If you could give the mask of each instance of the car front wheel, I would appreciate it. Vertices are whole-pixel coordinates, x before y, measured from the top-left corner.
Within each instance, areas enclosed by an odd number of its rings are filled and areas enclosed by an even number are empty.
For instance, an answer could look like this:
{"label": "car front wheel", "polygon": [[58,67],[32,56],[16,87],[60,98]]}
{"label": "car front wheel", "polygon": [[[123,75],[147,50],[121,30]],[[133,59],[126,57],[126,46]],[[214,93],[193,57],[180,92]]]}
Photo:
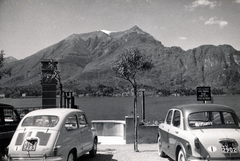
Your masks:
{"label": "car front wheel", "polygon": [[95,157],[97,153],[97,140],[95,137],[93,144],[93,148],[92,149],[89,153],[91,157]]}
{"label": "car front wheel", "polygon": [[73,152],[71,151],[68,156],[67,161],[75,161],[75,156]]}
{"label": "car front wheel", "polygon": [[158,147],[158,153],[160,157],[164,157],[165,155],[165,154],[162,149],[162,142],[160,134],[158,137],[158,145],[157,143]]}
{"label": "car front wheel", "polygon": [[182,149],[181,149],[178,154],[178,160],[176,161],[186,161],[186,158],[184,153]]}

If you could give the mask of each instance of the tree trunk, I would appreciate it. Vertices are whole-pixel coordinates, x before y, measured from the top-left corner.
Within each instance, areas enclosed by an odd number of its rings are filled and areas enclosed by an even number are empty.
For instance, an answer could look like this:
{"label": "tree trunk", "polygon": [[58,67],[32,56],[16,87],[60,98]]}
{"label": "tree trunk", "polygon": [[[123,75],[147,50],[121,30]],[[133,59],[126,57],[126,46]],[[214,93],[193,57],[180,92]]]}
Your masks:
{"label": "tree trunk", "polygon": [[137,85],[135,82],[134,89],[134,150],[135,152],[139,152],[138,147],[138,123],[137,119],[138,121],[137,116]]}

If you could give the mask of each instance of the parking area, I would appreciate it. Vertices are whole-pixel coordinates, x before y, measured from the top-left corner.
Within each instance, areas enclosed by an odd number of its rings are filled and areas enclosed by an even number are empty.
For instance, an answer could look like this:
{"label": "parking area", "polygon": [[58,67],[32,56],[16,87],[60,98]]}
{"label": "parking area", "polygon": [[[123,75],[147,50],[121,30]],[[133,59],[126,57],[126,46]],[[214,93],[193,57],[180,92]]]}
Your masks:
{"label": "parking area", "polygon": [[[86,154],[76,160],[79,161],[150,161],[148,160],[155,161],[174,161],[167,157],[165,158],[160,157],[158,154],[157,149],[157,145],[156,143],[152,144],[138,144],[138,146],[139,152],[135,152],[134,149],[134,145],[132,144],[125,144],[125,140],[121,137],[104,137],[100,136],[99,138],[98,151],[96,157],[92,158],[87,154]],[[6,161],[6,159],[3,159],[3,161]]]}
{"label": "parking area", "polygon": [[134,152],[134,145],[132,144],[124,144],[114,145],[112,144],[106,145],[107,144],[103,145],[99,144],[98,147],[98,152],[96,157],[92,158],[88,155],[87,154],[77,159],[79,160],[76,161],[150,161],[148,160],[155,161],[174,161],[168,158],[162,158],[158,156],[157,149],[157,144],[139,144],[138,146],[139,152]]}
{"label": "parking area", "polygon": [[[139,152],[134,152],[134,145],[132,144],[121,144],[115,145],[117,144],[113,144],[103,145],[99,144],[98,147],[98,152],[96,156],[97,157],[92,158],[87,154],[86,154],[76,160],[79,161],[150,161],[148,160],[155,161],[174,161],[169,158],[162,158],[158,156],[157,149],[157,144],[139,144],[138,146]],[[3,161],[6,161],[6,159],[3,159]]]}

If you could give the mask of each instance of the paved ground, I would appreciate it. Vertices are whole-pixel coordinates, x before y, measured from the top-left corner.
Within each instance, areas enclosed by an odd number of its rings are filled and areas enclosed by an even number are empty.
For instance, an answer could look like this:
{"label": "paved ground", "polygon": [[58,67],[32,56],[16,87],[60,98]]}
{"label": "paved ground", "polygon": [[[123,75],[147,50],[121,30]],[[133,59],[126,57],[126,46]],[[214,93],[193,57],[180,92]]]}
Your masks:
{"label": "paved ground", "polygon": [[[158,155],[157,150],[157,144],[138,144],[138,148],[139,152],[135,152],[134,149],[134,145],[132,144],[126,144],[122,137],[99,137],[98,151],[96,157],[92,158],[87,154],[86,154],[76,160],[79,161],[174,161],[168,158],[162,158]],[[3,161],[7,161],[4,158]]]}
{"label": "paved ground", "polygon": [[162,158],[158,155],[157,150],[157,144],[138,144],[138,146],[139,152],[135,152],[134,149],[134,145],[132,144],[125,144],[125,139],[124,141],[122,137],[99,137],[98,152],[96,157],[92,158],[87,154],[77,159],[79,160],[76,161],[174,161],[168,158]]}
{"label": "paved ground", "polygon": [[102,144],[98,145],[98,152],[96,157],[92,158],[87,154],[77,159],[79,160],[76,161],[174,161],[168,158],[160,158],[157,152],[157,144],[139,144],[138,146],[139,152],[134,152],[134,145],[132,144],[112,145],[100,145]]}

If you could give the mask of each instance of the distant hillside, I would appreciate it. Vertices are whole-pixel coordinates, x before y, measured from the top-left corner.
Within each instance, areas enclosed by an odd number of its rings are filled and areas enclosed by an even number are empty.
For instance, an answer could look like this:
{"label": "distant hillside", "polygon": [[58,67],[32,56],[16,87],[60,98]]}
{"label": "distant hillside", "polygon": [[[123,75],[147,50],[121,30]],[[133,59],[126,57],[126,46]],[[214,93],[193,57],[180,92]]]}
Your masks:
{"label": "distant hillside", "polygon": [[119,32],[114,32],[98,31],[81,34],[74,34],[57,43],[42,50],[24,59],[16,61],[6,64],[5,68],[12,68],[12,77],[4,79],[0,81],[1,86],[27,86],[31,84],[40,84],[41,59],[53,59],[58,61],[58,68],[61,73],[61,78],[64,86],[75,87],[83,89],[87,86],[97,86],[100,84],[117,87],[129,85],[116,77],[112,70],[113,64],[119,59],[119,55],[126,49],[132,46],[137,46],[140,51],[144,53],[152,59],[155,66],[151,71],[144,74],[138,79],[139,83],[154,87],[160,89],[196,88],[198,86],[205,85],[226,90],[240,90],[240,51],[235,50],[231,45],[221,45],[217,46],[209,45],[205,45],[185,51],[179,47],[164,47],[161,42],[157,40],[151,35],[145,32],[135,25],[134,27],[128,30]]}

